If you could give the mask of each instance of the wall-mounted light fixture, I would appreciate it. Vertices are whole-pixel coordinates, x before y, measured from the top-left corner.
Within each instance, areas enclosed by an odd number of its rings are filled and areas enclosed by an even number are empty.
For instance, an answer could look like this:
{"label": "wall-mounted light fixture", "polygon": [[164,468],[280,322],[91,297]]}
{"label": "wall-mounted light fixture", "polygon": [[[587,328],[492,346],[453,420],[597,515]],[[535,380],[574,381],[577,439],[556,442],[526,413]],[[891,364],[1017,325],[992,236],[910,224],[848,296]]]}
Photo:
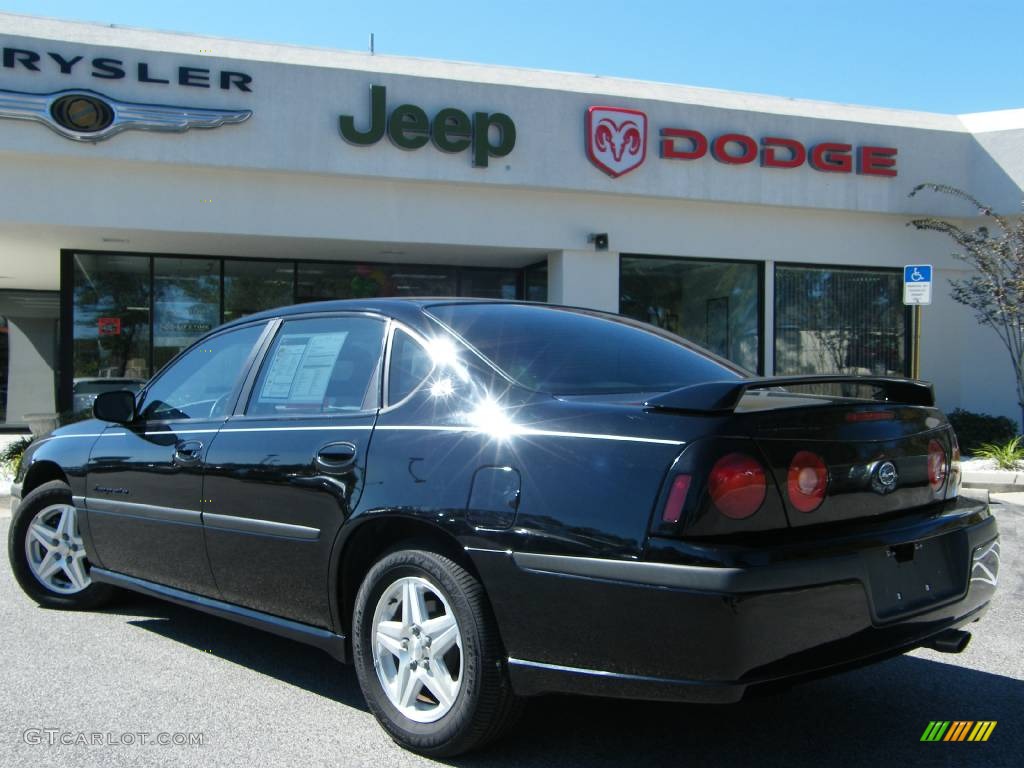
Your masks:
{"label": "wall-mounted light fixture", "polygon": [[588,235],[587,242],[589,243],[593,243],[595,250],[600,251],[604,251],[608,250],[609,244],[609,237],[607,233],[592,233]]}

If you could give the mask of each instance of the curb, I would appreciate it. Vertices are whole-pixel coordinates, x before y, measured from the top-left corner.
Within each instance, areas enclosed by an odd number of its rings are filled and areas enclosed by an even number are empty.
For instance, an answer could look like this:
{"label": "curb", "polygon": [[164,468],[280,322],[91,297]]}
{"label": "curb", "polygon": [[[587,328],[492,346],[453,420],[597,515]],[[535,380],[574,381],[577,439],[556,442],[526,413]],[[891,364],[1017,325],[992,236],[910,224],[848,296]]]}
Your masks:
{"label": "curb", "polygon": [[1024,492],[1024,484],[987,483],[972,482],[970,483],[964,482],[961,487],[968,489],[986,489],[995,494],[1008,493],[1017,493]]}
{"label": "curb", "polygon": [[982,470],[978,471],[962,472],[962,488],[984,488],[996,493],[1015,492],[1024,491],[1024,472],[1004,470]]}

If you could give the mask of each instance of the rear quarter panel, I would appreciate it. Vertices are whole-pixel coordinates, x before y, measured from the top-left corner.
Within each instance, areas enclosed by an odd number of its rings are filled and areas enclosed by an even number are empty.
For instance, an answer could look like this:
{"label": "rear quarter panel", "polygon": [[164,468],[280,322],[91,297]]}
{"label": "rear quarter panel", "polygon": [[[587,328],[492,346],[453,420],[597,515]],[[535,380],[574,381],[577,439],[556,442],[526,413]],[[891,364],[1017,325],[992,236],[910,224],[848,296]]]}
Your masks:
{"label": "rear quarter panel", "polygon": [[[634,407],[573,404],[522,393],[508,393],[500,401],[512,425],[492,431],[474,424],[463,402],[439,402],[424,389],[396,408],[381,413],[372,440],[360,516],[393,512],[421,517],[451,529],[465,546],[523,551],[634,558],[643,552],[651,513],[667,471],[685,444],[686,419],[653,417]],[[521,491],[514,519],[504,526],[471,524],[468,506],[474,473],[482,467],[512,467],[521,476]]]}

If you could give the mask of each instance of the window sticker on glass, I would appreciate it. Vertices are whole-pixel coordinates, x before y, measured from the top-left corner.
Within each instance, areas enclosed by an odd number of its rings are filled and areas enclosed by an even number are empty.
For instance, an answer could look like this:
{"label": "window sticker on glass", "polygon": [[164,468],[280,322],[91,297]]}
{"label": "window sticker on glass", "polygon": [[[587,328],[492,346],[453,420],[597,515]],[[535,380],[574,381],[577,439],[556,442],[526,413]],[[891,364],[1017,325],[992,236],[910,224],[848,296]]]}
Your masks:
{"label": "window sticker on glass", "polygon": [[287,334],[281,338],[261,391],[260,401],[274,400],[284,402],[315,402],[323,399],[335,364],[349,332],[311,334]]}

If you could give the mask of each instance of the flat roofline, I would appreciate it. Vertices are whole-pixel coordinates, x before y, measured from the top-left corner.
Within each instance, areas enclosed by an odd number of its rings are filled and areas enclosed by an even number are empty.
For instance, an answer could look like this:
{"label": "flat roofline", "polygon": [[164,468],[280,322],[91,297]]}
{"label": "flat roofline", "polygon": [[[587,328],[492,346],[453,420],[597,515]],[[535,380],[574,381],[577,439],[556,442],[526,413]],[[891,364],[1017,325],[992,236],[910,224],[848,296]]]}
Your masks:
{"label": "flat roofline", "polygon": [[[970,125],[998,124],[1024,128],[1024,110],[1005,110],[969,115],[968,125],[957,115],[830,102],[578,73],[389,55],[233,39],[81,21],[72,21],[4,12],[0,14],[0,33],[30,38],[151,51],[185,54],[203,58],[231,59],[276,64],[359,70],[371,72],[608,96],[615,98],[662,101],[791,116],[962,132],[972,132]],[[198,53],[202,49],[212,49],[214,53]]]}

